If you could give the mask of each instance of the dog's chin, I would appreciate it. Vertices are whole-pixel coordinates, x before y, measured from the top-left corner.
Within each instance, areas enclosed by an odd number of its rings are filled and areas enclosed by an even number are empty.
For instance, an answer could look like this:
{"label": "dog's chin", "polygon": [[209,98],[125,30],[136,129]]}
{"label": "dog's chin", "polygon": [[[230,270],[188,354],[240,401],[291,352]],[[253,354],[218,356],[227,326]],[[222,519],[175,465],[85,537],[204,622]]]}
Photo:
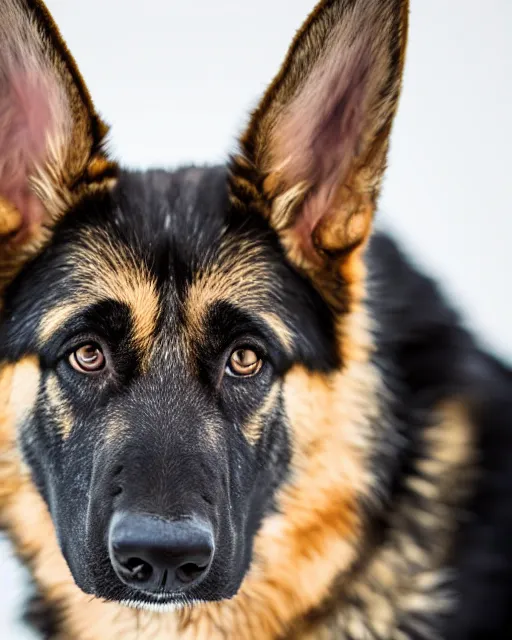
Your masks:
{"label": "dog's chin", "polygon": [[208,604],[210,602],[216,602],[230,598],[231,596],[225,597],[221,596],[204,598],[196,596],[177,593],[153,593],[141,591],[135,591],[112,598],[108,598],[107,601],[121,605],[121,606],[133,609],[159,613],[169,613]]}
{"label": "dog's chin", "polygon": [[177,599],[170,596],[169,597],[163,596],[153,596],[152,600],[144,596],[140,597],[136,597],[119,601],[120,605],[133,609],[159,613],[172,613],[186,608],[190,608],[200,604],[204,604],[205,601],[189,599]]}
{"label": "dog's chin", "polygon": [[218,602],[231,599],[236,594],[214,596],[205,598],[194,596],[188,596],[184,594],[167,593],[161,593],[157,594],[141,592],[135,592],[132,594],[126,595],[114,601],[121,605],[133,609],[164,613],[169,612],[174,612],[189,608],[193,608],[197,606],[203,606],[212,602]]}
{"label": "dog's chin", "polygon": [[209,601],[199,597],[189,596],[177,593],[155,593],[125,589],[123,593],[113,594],[111,593],[109,597],[102,596],[95,593],[94,597],[106,602],[133,609],[164,613],[169,612],[175,612],[184,609],[206,604]]}

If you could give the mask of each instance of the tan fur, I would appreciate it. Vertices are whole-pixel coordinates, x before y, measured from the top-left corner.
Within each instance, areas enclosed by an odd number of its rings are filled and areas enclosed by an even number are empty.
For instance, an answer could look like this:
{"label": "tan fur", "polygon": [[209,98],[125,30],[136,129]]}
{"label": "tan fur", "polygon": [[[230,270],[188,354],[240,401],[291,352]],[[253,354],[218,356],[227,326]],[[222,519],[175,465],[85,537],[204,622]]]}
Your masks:
{"label": "tan fur", "polygon": [[[16,444],[15,432],[16,426],[30,412],[36,401],[39,387],[39,380],[40,374],[39,367],[35,358],[28,356],[16,364],[2,364],[0,368],[0,507],[4,506],[4,501],[16,495],[22,481],[21,477],[25,472]],[[9,518],[0,509],[0,522],[8,524]]]}
{"label": "tan fur", "polygon": [[0,195],[0,236],[5,237],[10,235],[17,231],[21,225],[21,215],[18,209],[9,201]]}
{"label": "tan fur", "polygon": [[37,400],[39,390],[40,378],[40,369],[38,359],[34,356],[27,356],[13,366],[10,381],[10,396],[8,400],[12,418],[16,424],[22,423],[25,418],[29,416]]}
{"label": "tan fur", "polygon": [[265,420],[272,412],[275,408],[281,391],[281,385],[277,382],[275,382],[270,389],[264,401],[247,423],[243,427],[243,432],[249,443],[255,445],[259,440],[265,424]]}
{"label": "tan fur", "polygon": [[63,438],[67,439],[72,431],[73,423],[73,413],[71,407],[65,398],[56,375],[52,374],[47,380],[45,390],[48,401],[48,406],[47,410],[51,413],[52,421],[57,424],[60,432]]}

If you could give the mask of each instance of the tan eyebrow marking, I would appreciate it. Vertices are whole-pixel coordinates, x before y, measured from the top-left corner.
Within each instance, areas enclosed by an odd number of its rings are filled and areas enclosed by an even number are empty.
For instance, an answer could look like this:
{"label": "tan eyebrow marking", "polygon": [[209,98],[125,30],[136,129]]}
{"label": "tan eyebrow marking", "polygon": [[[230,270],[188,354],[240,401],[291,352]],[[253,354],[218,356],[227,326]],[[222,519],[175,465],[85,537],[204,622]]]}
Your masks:
{"label": "tan eyebrow marking", "polygon": [[267,324],[278,338],[281,345],[288,354],[291,353],[293,345],[293,336],[291,331],[284,321],[279,316],[279,315],[273,312],[259,312],[257,314],[265,324]]}
{"label": "tan eyebrow marking", "polygon": [[94,234],[93,230],[87,230],[81,242],[75,249],[70,257],[77,265],[73,276],[79,280],[79,287],[73,299],[61,306],[54,307],[44,315],[39,327],[39,342],[44,345],[58,328],[75,314],[92,304],[106,300],[114,300],[126,305],[130,310],[133,322],[133,338],[143,357],[149,353],[159,314],[159,300],[155,278],[151,276],[147,268],[127,250],[114,244],[105,233]]}
{"label": "tan eyebrow marking", "polygon": [[248,310],[262,320],[276,336],[285,351],[289,353],[292,347],[292,334],[286,323],[274,312],[268,309],[272,309],[272,297],[275,293],[275,284],[273,280],[271,266],[265,258],[264,248],[251,240],[242,238],[238,240],[235,247],[233,238],[228,240],[220,247],[216,262],[207,269],[197,274],[187,293],[185,304],[186,332],[189,339],[200,339],[204,330],[204,319],[210,308],[215,302],[227,302],[242,310]]}

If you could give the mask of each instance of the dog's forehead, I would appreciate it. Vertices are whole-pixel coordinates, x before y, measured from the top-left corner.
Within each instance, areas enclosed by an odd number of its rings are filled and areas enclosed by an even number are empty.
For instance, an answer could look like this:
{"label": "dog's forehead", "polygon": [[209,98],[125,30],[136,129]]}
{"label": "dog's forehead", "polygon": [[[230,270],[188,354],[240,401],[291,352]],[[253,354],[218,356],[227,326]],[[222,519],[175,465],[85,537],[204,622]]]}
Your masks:
{"label": "dog's forehead", "polygon": [[285,346],[290,344],[289,332],[277,311],[283,292],[281,273],[286,269],[272,240],[272,234],[256,222],[253,226],[248,219],[230,220],[226,173],[224,169],[191,167],[172,172],[122,173],[117,188],[106,206],[91,217],[92,203],[85,202],[77,218],[70,242],[64,233],[56,241],[64,244],[59,254],[66,265],[57,304],[50,304],[42,317],[39,330],[40,340],[44,343],[69,319],[105,300],[114,300],[128,308],[133,324],[134,336],[143,351],[149,349],[157,332],[177,332],[181,326],[186,326],[188,339],[200,338],[212,308],[219,304],[228,303],[269,326]]}
{"label": "dog's forehead", "polygon": [[226,169],[222,167],[187,167],[172,171],[122,172],[113,195],[114,209],[114,217],[118,225],[127,224],[126,232],[132,230],[135,236],[134,241],[155,243],[160,239],[164,241],[171,239],[176,243],[188,247],[199,245],[207,239],[212,242],[222,232],[229,206]]}
{"label": "dog's forehead", "polygon": [[[125,245],[131,255],[137,256],[133,267],[146,272],[156,281],[160,293],[168,302],[178,296],[180,303],[194,304],[200,297],[212,302],[218,299],[244,303],[253,297],[263,303],[265,294],[273,290],[280,265],[280,257],[271,240],[272,232],[262,230],[260,223],[252,224],[248,218],[240,214],[233,216],[229,204],[226,170],[222,167],[188,167],[172,172],[152,171],[141,174],[124,174],[114,197],[113,223],[107,232],[114,237],[112,250],[121,253],[121,262],[125,263],[130,261],[120,248]],[[94,249],[101,257],[106,254],[98,243]],[[122,232],[116,239],[116,231]]]}

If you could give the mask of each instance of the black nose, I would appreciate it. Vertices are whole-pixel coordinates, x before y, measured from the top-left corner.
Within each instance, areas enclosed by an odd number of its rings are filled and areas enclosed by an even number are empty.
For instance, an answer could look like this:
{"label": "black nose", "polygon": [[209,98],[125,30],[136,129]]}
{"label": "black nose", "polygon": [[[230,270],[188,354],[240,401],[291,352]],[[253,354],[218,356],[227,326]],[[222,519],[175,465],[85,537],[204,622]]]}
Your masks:
{"label": "black nose", "polygon": [[119,578],[126,584],[136,589],[153,592],[162,591],[183,591],[198,583],[208,573],[214,548],[212,527],[206,522],[195,517],[190,517],[172,521],[153,516],[127,512],[115,513],[111,521],[109,533],[109,551],[112,564]]}

